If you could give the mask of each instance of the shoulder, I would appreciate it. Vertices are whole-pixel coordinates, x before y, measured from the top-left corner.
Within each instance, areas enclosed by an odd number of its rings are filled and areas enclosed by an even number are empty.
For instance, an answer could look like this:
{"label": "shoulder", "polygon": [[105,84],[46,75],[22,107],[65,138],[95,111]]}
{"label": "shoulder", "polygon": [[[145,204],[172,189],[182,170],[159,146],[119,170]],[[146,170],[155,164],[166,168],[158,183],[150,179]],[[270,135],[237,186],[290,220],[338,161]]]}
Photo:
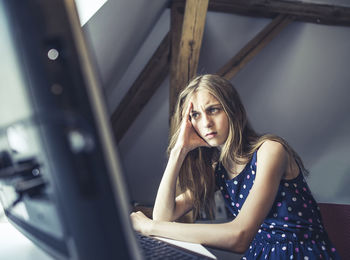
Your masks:
{"label": "shoulder", "polygon": [[257,152],[259,154],[278,154],[287,156],[287,153],[282,143],[272,140],[265,140],[258,149]]}
{"label": "shoulder", "polygon": [[[260,172],[264,171],[264,169],[269,169],[270,174],[271,173],[275,173],[279,175],[283,175],[283,174],[286,169],[286,168],[288,161],[288,154],[282,143],[275,141],[271,140],[267,140],[258,148],[257,153],[257,160],[258,170],[260,167]],[[276,171],[271,171],[273,169]]]}

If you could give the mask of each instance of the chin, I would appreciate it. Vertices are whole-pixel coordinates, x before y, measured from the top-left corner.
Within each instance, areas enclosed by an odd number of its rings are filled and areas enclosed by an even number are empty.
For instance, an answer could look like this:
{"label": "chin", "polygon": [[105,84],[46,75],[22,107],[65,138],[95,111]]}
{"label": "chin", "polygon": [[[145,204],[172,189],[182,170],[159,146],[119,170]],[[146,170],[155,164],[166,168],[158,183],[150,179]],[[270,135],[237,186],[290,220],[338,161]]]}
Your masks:
{"label": "chin", "polygon": [[207,143],[212,147],[218,147],[222,145],[221,143],[214,141],[208,141]]}

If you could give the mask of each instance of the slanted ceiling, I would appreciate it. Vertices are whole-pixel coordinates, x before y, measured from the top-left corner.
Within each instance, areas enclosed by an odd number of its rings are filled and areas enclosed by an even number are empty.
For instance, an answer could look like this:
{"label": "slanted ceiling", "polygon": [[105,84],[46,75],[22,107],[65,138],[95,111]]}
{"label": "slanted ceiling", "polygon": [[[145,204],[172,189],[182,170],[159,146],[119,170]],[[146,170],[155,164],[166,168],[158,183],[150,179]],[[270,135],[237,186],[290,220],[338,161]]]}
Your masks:
{"label": "slanted ceiling", "polygon": [[244,15],[255,17],[267,17],[273,20],[252,39],[233,57],[225,64],[215,72],[228,79],[232,79],[235,75],[277,35],[291,22],[298,21],[339,26],[350,26],[350,6],[346,6],[340,1],[332,4],[322,3],[316,3],[287,0],[209,0],[173,0],[170,5],[171,13],[170,31],[164,38],[157,49],[118,106],[112,114],[111,120],[116,139],[119,143],[122,138],[138,115],[170,72],[170,95],[169,99],[170,109],[169,119],[172,115],[175,103],[179,93],[189,80],[196,75],[206,16],[207,11],[221,12]]}

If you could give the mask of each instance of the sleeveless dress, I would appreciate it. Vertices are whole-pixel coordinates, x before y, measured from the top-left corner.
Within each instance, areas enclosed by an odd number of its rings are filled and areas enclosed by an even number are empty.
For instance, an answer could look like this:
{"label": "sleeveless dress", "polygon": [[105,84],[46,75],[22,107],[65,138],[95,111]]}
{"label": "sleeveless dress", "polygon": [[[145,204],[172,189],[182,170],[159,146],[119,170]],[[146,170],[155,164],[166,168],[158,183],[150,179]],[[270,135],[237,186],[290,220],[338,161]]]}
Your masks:
{"label": "sleeveless dress", "polygon": [[[301,171],[298,176],[291,180],[281,180],[275,200],[270,211],[258,231],[250,246],[241,259],[300,259],[304,260],[311,259],[340,259],[335,247],[331,243],[323,226],[319,209],[304,178]],[[232,214],[234,219],[239,213],[241,208],[251,189],[255,179],[257,166],[257,153],[256,151],[241,173],[233,179],[228,179],[228,174],[220,162],[216,167],[215,172],[216,183],[222,193],[226,206]]]}

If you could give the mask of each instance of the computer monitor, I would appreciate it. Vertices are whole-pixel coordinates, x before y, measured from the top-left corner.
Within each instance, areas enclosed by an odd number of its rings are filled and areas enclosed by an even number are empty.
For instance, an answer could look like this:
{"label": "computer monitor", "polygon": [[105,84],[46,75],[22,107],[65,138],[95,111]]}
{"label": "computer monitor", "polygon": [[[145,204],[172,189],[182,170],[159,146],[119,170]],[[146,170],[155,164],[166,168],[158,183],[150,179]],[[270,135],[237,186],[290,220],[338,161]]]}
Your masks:
{"label": "computer monitor", "polygon": [[74,0],[0,0],[0,187],[0,197],[6,215],[10,222],[35,243],[57,259],[140,259],[141,255],[130,223],[128,198],[114,141],[112,136],[101,90],[80,25]]}

